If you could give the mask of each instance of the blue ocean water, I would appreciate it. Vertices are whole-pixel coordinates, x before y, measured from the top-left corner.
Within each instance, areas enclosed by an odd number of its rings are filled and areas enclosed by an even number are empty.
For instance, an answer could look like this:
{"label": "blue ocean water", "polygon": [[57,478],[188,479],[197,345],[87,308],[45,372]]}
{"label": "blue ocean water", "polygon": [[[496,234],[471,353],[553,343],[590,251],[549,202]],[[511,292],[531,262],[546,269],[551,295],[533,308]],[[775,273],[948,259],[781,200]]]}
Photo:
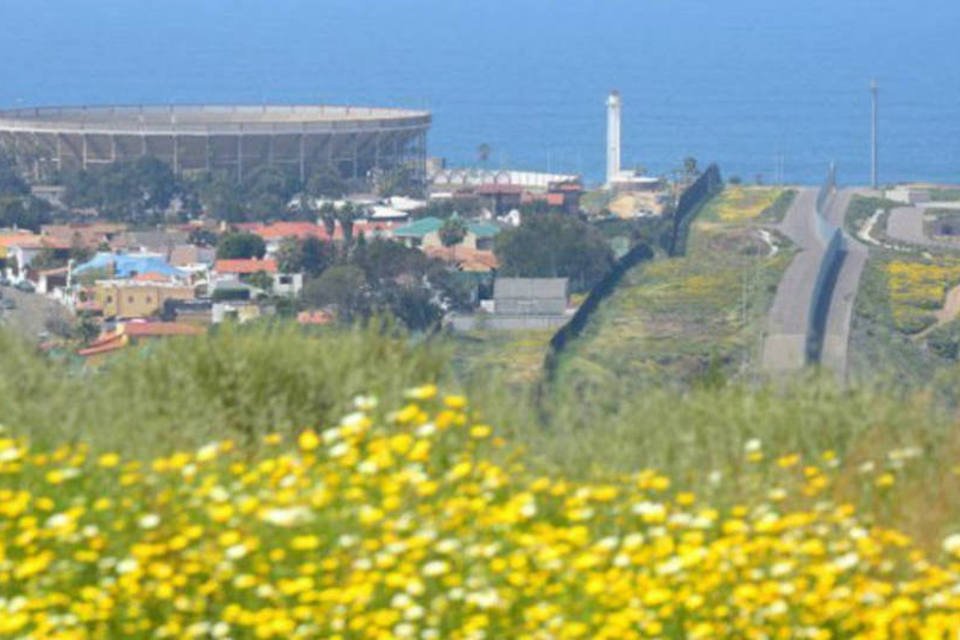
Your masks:
{"label": "blue ocean water", "polygon": [[0,105],[219,102],[318,102],[425,107],[434,113],[429,150],[455,165],[474,164],[479,143],[491,145],[493,166],[580,172],[598,182],[604,171],[604,100],[609,89],[618,88],[624,97],[624,164],[660,173],[673,169],[688,155],[719,163],[725,174],[774,180],[781,155],[786,182],[817,183],[835,159],[842,183],[865,183],[869,176],[869,80],[876,76],[881,86],[881,180],[960,181],[960,2],[954,0],[339,0],[0,0]]}

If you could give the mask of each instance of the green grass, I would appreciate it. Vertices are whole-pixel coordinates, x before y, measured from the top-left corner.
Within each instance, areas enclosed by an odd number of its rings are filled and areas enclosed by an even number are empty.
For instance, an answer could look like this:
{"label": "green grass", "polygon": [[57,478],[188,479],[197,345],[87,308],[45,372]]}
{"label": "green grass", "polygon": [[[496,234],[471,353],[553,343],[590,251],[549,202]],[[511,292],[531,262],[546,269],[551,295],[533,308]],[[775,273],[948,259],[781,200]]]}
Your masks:
{"label": "green grass", "polygon": [[[0,388],[4,425],[14,433],[25,434],[44,447],[63,442],[87,442],[94,452],[119,451],[125,456],[156,457],[228,437],[253,448],[251,435],[327,427],[350,409],[356,394],[374,394],[384,406],[399,406],[403,390],[421,381],[436,380],[448,389],[464,389],[477,413],[522,450],[527,464],[543,473],[591,479],[646,468],[660,469],[685,487],[706,495],[717,505],[736,503],[746,441],[757,438],[769,452],[797,452],[811,461],[828,449],[838,452],[850,466],[850,478],[858,478],[857,466],[869,460],[884,469],[889,451],[914,446],[925,452],[924,465],[898,475],[896,506],[884,511],[901,527],[932,538],[960,524],[960,505],[950,498],[960,487],[951,470],[960,455],[960,442],[948,401],[959,380],[956,370],[942,370],[934,385],[915,391],[898,384],[840,389],[832,379],[805,379],[777,388],[736,383],[698,384],[683,391],[661,377],[640,389],[629,375],[604,375],[602,384],[591,384],[588,371],[538,395],[536,386],[512,382],[504,369],[489,366],[491,361],[505,365],[522,343],[539,344],[532,336],[518,336],[457,356],[483,374],[461,379],[447,341],[417,343],[369,329],[333,330],[312,335],[290,328],[247,332],[227,331],[197,340],[164,342],[147,352],[130,352],[102,370],[77,373],[62,369],[15,340],[3,337]],[[856,494],[849,499],[868,502],[874,497]]]}
{"label": "green grass", "polygon": [[393,337],[375,328],[323,331],[311,336],[293,327],[278,326],[253,330],[227,328],[204,338],[170,340],[120,354],[99,369],[68,370],[35,354],[29,346],[8,335],[0,336],[0,351],[3,355],[0,395],[4,423],[23,429],[41,443],[83,440],[98,448],[114,448],[136,455],[182,447],[192,447],[225,435],[247,441],[272,430],[290,431],[331,423],[350,409],[354,395],[369,393],[397,401],[411,381],[435,381],[447,374],[448,351],[433,343],[414,347],[402,336]]}
{"label": "green grass", "polygon": [[[767,313],[780,278],[792,255],[784,240],[777,238],[778,252],[771,257],[769,245],[760,236],[759,229],[783,217],[794,193],[752,189],[739,191],[735,200],[722,194],[706,204],[693,225],[685,257],[659,260],[633,268],[581,336],[561,358],[558,377],[559,384],[604,386],[619,379],[627,379],[637,390],[666,384],[680,387],[726,377],[749,378],[755,373]],[[736,206],[741,204],[749,215],[740,218]],[[756,206],[761,202],[770,202],[769,206]]]}
{"label": "green grass", "polygon": [[459,334],[451,334],[448,338],[448,345],[452,355],[452,366],[455,378],[463,384],[468,385],[495,377],[507,384],[523,387],[530,387],[539,381],[548,344],[555,332],[552,328],[539,330],[507,331],[478,330]]}

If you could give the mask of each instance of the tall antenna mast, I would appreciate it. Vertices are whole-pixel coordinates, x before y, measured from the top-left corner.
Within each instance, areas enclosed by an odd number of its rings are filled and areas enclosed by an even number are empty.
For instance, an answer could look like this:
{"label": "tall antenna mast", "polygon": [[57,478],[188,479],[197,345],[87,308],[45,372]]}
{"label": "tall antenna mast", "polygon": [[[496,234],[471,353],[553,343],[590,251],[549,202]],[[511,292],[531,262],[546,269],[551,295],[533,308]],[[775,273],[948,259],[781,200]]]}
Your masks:
{"label": "tall antenna mast", "polygon": [[878,148],[879,138],[878,115],[878,84],[875,78],[871,82],[870,88],[872,99],[872,131],[871,140],[872,144],[871,183],[873,189],[878,189],[878,172],[879,168],[878,161]]}

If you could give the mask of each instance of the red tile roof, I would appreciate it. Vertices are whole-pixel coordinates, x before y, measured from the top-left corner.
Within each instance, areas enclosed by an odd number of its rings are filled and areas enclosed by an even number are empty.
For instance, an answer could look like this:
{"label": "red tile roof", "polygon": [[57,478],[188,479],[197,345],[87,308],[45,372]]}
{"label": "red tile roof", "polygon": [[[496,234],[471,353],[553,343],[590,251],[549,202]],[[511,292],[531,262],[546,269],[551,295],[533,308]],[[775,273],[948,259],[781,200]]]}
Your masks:
{"label": "red tile roof", "polygon": [[313,311],[303,311],[297,314],[297,322],[302,325],[324,325],[332,323],[334,320],[334,316],[329,312],[322,310],[315,310]]}
{"label": "red tile roof", "polygon": [[278,269],[276,261],[270,258],[261,260],[255,259],[239,259],[217,260],[214,265],[214,271],[218,273],[245,274],[253,274],[262,271],[269,273],[277,273]]}
{"label": "red tile roof", "polygon": [[476,271],[483,272],[493,270],[499,267],[499,263],[493,251],[471,249],[464,247],[437,247],[431,246],[423,249],[424,253],[430,257],[439,259],[445,262],[456,264],[465,271]]}
{"label": "red tile roof", "polygon": [[[275,240],[291,237],[302,239],[309,237],[315,237],[325,241],[330,239],[325,226],[309,222],[289,221],[278,221],[267,224],[257,223],[246,223],[238,224],[237,227],[245,231],[256,234],[266,241]],[[343,234],[339,223],[336,223],[333,238],[337,240],[342,238]]]}
{"label": "red tile roof", "polygon": [[129,341],[127,337],[121,334],[111,334],[102,336],[85,348],[79,349],[76,354],[87,357],[115,351],[123,348],[127,345]]}

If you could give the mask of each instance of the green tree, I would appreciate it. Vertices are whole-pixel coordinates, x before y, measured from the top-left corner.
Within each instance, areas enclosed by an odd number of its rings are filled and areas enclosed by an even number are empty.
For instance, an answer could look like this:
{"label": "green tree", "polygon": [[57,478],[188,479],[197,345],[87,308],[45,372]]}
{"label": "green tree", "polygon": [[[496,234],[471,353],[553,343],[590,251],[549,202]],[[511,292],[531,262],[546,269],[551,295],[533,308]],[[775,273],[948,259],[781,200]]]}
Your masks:
{"label": "green tree", "polygon": [[47,202],[31,196],[21,196],[9,195],[0,197],[0,227],[14,227],[22,229],[27,229],[38,232],[43,224],[49,223],[52,219],[50,206]]}
{"label": "green tree", "polygon": [[466,223],[457,215],[455,214],[444,221],[439,230],[439,237],[444,247],[453,247],[461,243],[467,235],[468,230]]}
{"label": "green tree", "polygon": [[362,217],[362,210],[351,203],[347,202],[336,211],[336,218],[339,223],[343,233],[344,252],[348,253],[352,244],[353,238],[353,229],[355,220]]}
{"label": "green tree", "polygon": [[243,203],[248,212],[247,219],[260,220],[286,218],[287,204],[300,187],[296,180],[279,168],[272,166],[260,166],[245,177],[242,187],[243,197]]}
{"label": "green tree", "polygon": [[329,239],[333,240],[337,224],[337,210],[333,203],[329,202],[325,202],[320,206],[319,215],[326,231]]}
{"label": "green tree", "polygon": [[298,273],[303,271],[303,254],[301,242],[297,238],[291,237],[282,240],[276,254],[278,270],[282,273]]}
{"label": "green tree", "polygon": [[385,173],[381,179],[380,186],[378,191],[381,197],[402,196],[416,196],[420,194],[414,181],[412,172],[409,167],[401,165],[393,168]]}
{"label": "green tree", "polygon": [[328,164],[317,169],[308,179],[304,191],[310,196],[314,198],[339,199],[346,195],[348,187],[346,182],[341,176],[338,170],[333,166]]}
{"label": "green tree", "polygon": [[683,159],[683,171],[687,179],[691,180],[695,178],[699,175],[698,162],[696,158],[691,156],[689,156]]}
{"label": "green tree", "polygon": [[370,301],[370,292],[364,272],[358,267],[351,265],[337,265],[327,269],[318,277],[309,281],[304,288],[303,299],[309,305],[316,307],[335,306],[341,320],[348,322],[367,316],[371,312]]}
{"label": "green tree", "polygon": [[218,240],[218,234],[212,230],[200,227],[191,230],[188,235],[188,243],[203,247],[211,247],[216,245]]}
{"label": "green tree", "polygon": [[216,255],[217,259],[239,259],[262,258],[266,252],[266,247],[262,238],[255,234],[243,232],[231,232],[222,236],[217,244]]}
{"label": "green tree", "polygon": [[302,269],[308,276],[317,276],[330,266],[335,260],[335,249],[332,242],[326,242],[315,237],[309,236],[300,242]]}
{"label": "green tree", "polygon": [[13,159],[5,151],[0,150],[0,196],[21,196],[29,193],[29,186],[26,182],[20,175]]}
{"label": "green tree", "polygon": [[259,288],[268,293],[271,293],[273,289],[273,277],[265,271],[261,270],[249,275],[246,279],[246,282],[252,286]]}
{"label": "green tree", "polygon": [[614,260],[612,251],[601,233],[593,226],[577,218],[559,214],[545,214],[526,218],[519,228],[502,231],[495,240],[495,252],[500,262],[500,273],[507,276],[528,277],[565,277],[570,279],[571,290],[582,291],[589,289],[612,267]]}
{"label": "green tree", "polygon": [[199,198],[206,213],[215,219],[230,222],[241,222],[247,219],[246,211],[242,205],[240,194],[235,183],[222,175],[210,176],[198,184]]}
{"label": "green tree", "polygon": [[447,248],[452,248],[454,262],[456,259],[456,246],[460,244],[466,236],[468,231],[467,226],[463,220],[456,213],[444,221],[439,230],[439,235],[442,245]]}
{"label": "green tree", "polygon": [[65,198],[68,205],[78,207],[93,207],[106,217],[136,224],[152,223],[161,218],[162,212],[168,209],[178,189],[178,183],[169,166],[154,157],[144,156],[132,162],[118,162],[94,169],[70,173],[65,178],[66,193]]}

